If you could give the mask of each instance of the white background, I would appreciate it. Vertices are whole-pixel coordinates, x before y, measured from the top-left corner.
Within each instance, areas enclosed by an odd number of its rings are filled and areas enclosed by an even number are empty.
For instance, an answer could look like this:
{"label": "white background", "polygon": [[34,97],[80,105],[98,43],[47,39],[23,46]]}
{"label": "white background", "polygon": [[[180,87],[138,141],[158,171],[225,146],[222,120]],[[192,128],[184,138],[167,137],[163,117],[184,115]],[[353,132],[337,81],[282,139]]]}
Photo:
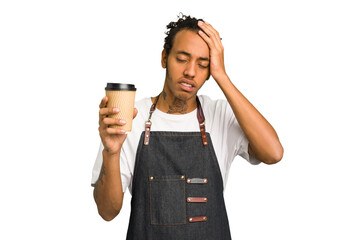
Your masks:
{"label": "white background", "polygon": [[[358,1],[338,0],[267,1],[263,0],[239,1],[83,1],[75,0],[49,1],[5,1],[0,2],[0,94],[1,114],[0,135],[1,139],[0,196],[1,239],[125,239],[130,211],[130,196],[127,190],[122,212],[112,222],[105,222],[97,213],[90,186],[91,172],[99,146],[98,125],[98,105],[103,96],[106,82],[133,82],[138,89],[136,99],[159,94],[162,89],[165,71],[160,66],[160,56],[167,23],[176,20],[179,12],[206,19],[219,31],[225,48],[225,60],[227,73],[238,88],[275,128],[285,149],[283,160],[277,164],[252,166],[239,157],[234,160],[225,192],[225,196],[233,239],[261,240],[266,239],[360,239],[359,152],[359,88],[355,81],[360,81],[360,10]],[[199,92],[215,99],[225,97],[211,78]]]}

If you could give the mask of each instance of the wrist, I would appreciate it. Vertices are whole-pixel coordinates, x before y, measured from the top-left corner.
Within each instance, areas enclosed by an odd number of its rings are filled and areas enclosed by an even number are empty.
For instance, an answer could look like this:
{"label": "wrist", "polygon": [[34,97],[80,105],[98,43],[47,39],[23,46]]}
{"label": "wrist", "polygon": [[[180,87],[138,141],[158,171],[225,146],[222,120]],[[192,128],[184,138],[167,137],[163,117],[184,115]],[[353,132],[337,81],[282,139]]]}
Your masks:
{"label": "wrist", "polygon": [[214,78],[217,83],[221,88],[227,86],[231,83],[231,81],[227,74],[225,73],[220,75],[215,79],[216,78]]}
{"label": "wrist", "polygon": [[120,155],[121,147],[120,148],[118,151],[112,151],[108,148],[104,147],[102,154],[103,152],[103,156],[110,157],[116,156]]}

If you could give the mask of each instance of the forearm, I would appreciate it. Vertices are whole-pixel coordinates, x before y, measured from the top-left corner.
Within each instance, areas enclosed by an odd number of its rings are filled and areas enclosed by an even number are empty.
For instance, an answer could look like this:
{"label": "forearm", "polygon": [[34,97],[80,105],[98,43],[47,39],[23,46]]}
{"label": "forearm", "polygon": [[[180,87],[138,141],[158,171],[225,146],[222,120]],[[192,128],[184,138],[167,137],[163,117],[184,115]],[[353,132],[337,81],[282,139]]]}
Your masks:
{"label": "forearm", "polygon": [[249,141],[253,155],[262,162],[270,164],[275,163],[281,160],[283,152],[283,149],[276,132],[272,126],[232,83],[228,77],[224,75],[224,78],[217,82],[224,93],[230,105],[239,124],[243,130]]}
{"label": "forearm", "polygon": [[95,185],[94,192],[94,198],[96,202],[99,213],[103,219],[109,221],[116,217],[120,211],[122,206],[123,196],[122,184],[121,180],[120,169],[120,153],[111,155],[104,150],[103,153],[103,162],[100,174],[98,179]]}

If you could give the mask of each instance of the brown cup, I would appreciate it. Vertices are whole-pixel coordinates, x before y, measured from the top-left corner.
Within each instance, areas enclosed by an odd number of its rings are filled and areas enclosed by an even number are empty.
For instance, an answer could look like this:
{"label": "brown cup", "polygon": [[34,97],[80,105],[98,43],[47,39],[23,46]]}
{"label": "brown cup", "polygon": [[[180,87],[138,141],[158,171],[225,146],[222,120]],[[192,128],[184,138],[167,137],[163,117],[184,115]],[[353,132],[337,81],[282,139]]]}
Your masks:
{"label": "brown cup", "polygon": [[135,96],[136,90],[135,86],[131,84],[113,83],[107,83],[106,89],[106,96],[108,97],[107,108],[115,107],[119,109],[119,113],[108,115],[108,117],[118,119],[122,119],[126,121],[126,124],[122,126],[116,125],[110,125],[109,128],[116,128],[125,130],[126,132],[130,132],[132,129],[133,112],[135,101]]}

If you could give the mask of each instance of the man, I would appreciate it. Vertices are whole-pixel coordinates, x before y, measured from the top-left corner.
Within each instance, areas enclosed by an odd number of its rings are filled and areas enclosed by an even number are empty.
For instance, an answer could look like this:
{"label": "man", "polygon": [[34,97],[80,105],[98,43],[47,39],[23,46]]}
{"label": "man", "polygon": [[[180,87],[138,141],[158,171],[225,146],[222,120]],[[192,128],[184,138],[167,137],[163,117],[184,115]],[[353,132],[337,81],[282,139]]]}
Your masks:
{"label": "man", "polygon": [[[132,132],[126,135],[124,131],[107,127],[114,124],[123,125],[125,121],[108,118],[107,115],[118,112],[117,108],[106,108],[107,97],[100,102],[99,123],[99,131],[102,142],[93,172],[94,197],[100,214],[105,220],[111,221],[121,210],[124,193],[127,186],[132,194],[130,220],[126,239],[231,239],[229,226],[223,198],[223,192],[231,162],[238,154],[254,164],[262,162],[272,164],[282,160],[283,149],[275,131],[266,120],[238,90],[232,83],[225,71],[224,60],[224,49],[219,34],[209,23],[187,16],[181,16],[178,21],[169,23],[160,65],[167,70],[163,90],[159,96],[142,100],[136,103]],[[197,96],[198,91],[211,74],[228,100],[213,100],[206,96]]]}

